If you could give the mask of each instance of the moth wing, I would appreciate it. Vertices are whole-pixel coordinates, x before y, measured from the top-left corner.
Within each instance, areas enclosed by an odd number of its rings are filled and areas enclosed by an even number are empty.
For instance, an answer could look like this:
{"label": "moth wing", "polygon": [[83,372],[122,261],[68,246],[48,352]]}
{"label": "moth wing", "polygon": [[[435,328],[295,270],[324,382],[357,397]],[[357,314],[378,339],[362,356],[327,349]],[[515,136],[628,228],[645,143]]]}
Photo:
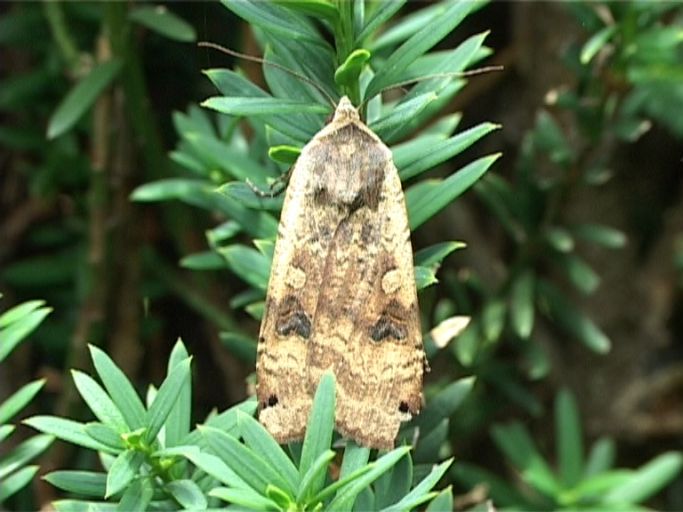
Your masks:
{"label": "moth wing", "polygon": [[324,254],[327,250],[328,234],[330,221],[321,218],[312,200],[313,194],[311,150],[321,142],[319,133],[303,149],[293,169],[282,209],[263,319],[260,330],[257,360],[257,395],[260,409],[259,418],[270,433],[281,443],[303,438],[312,400],[307,363],[307,351],[313,328],[314,314],[323,277]]}
{"label": "moth wing", "polygon": [[[329,225],[337,223],[323,258],[325,264],[309,349],[308,361],[312,388],[325,370],[333,369],[337,380],[337,401],[336,422],[339,432],[367,446],[386,449],[392,448],[401,422],[420,410],[422,399],[421,391],[424,361],[408,219],[400,180],[389,150],[362,124],[358,129],[373,138],[372,143],[364,143],[345,151],[343,140],[331,145],[340,149],[333,161],[341,167],[337,172],[342,177],[346,171],[358,175],[362,183],[377,190],[366,193],[357,187],[361,201],[343,215],[333,220],[334,213],[328,213]],[[325,210],[332,212],[340,210],[332,205]],[[367,173],[381,178],[373,185],[374,178]],[[381,168],[372,170],[373,162]]]}

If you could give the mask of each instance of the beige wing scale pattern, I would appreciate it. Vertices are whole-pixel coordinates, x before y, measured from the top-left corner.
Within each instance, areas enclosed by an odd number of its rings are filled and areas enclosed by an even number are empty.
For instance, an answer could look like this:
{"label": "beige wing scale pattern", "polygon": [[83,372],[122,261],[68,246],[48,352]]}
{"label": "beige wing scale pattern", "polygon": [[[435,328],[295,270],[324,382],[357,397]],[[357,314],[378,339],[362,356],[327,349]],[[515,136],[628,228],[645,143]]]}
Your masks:
{"label": "beige wing scale pattern", "polygon": [[[307,351],[312,321],[310,313],[315,304],[315,297],[309,291],[320,287],[320,278],[316,279],[320,262],[315,260],[320,248],[313,241],[314,234],[307,231],[307,222],[312,216],[310,205],[306,203],[306,170],[298,163],[292,172],[281,215],[257,352],[257,392],[260,410],[260,420],[274,437],[283,444],[303,437],[312,399],[308,389]],[[282,325],[288,318],[294,329],[282,329]]]}
{"label": "beige wing scale pattern", "polygon": [[261,333],[257,369],[261,421],[281,443],[303,437],[313,394],[322,373],[331,368],[337,380],[336,426],[341,433],[366,446],[387,449],[392,447],[400,424],[420,410],[424,355],[422,347],[409,229],[401,184],[389,150],[359,119],[357,113],[348,100],[342,99],[332,122],[317,134],[304,149],[293,171],[282,214]]}

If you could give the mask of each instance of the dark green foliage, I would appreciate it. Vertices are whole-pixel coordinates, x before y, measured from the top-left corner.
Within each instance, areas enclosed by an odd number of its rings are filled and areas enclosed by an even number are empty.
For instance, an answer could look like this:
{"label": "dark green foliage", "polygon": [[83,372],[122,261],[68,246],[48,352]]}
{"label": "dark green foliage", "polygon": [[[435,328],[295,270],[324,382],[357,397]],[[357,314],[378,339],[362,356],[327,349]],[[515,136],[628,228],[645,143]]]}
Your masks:
{"label": "dark green foliage", "polygon": [[[680,72],[681,45],[670,37],[678,29],[661,26],[662,14],[680,18],[681,13],[671,4],[657,6],[634,3],[615,5],[610,15],[614,18],[607,27],[590,5],[576,2],[568,6],[583,26],[595,31],[580,50],[572,46],[564,58],[574,75],[576,86],[550,91],[546,96],[547,107],[537,113],[534,126],[524,135],[514,171],[507,177],[489,173],[481,178],[473,189],[505,234],[509,263],[494,281],[475,275],[450,281],[450,298],[445,300],[446,307],[471,315],[472,320],[453,347],[455,358],[506,397],[537,416],[542,407],[525,388],[524,380],[535,380],[545,377],[552,369],[547,352],[536,340],[534,324],[546,320],[570,341],[578,342],[597,354],[609,354],[612,342],[591,316],[576,305],[572,297],[595,293],[602,279],[583,256],[593,248],[616,250],[624,247],[628,241],[624,233],[595,219],[582,223],[570,222],[565,217],[572,196],[589,187],[604,187],[611,179],[610,162],[619,140],[633,142],[652,125],[647,116],[680,134],[673,119],[682,101],[673,99],[681,90],[670,78]],[[500,360],[496,353],[504,347],[510,347],[519,354],[515,362]],[[669,109],[654,107],[661,101],[668,101]]]}
{"label": "dark green foliage", "polygon": [[[220,120],[224,127],[216,130],[209,115],[193,108],[186,114],[177,113],[174,120],[182,141],[171,157],[199,179],[172,179],[146,184],[136,190],[132,197],[139,202],[177,199],[208,210],[222,212],[235,222],[227,237],[222,235],[224,225],[206,233],[210,246],[222,259],[206,253],[186,256],[182,264],[196,270],[229,268],[252,287],[235,303],[259,319],[266,288],[281,197],[262,197],[243,181],[247,180],[259,187],[267,187],[286,167],[281,163],[295,157],[299,150],[324,124],[324,116],[332,111],[326,96],[336,99],[345,94],[364,106],[368,125],[387,142],[402,141],[391,146],[401,178],[412,183],[405,191],[411,227],[416,229],[447,206],[486,173],[499,154],[480,158],[443,179],[424,179],[413,183],[415,178],[460,153],[499,126],[487,122],[453,135],[458,123],[448,116],[424,129],[419,128],[435,117],[444,101],[450,100],[465,83],[457,74],[490,53],[484,46],[485,33],[469,38],[453,50],[426,53],[479,4],[450,2],[423,10],[434,23],[424,27],[415,25],[411,18],[399,22],[391,29],[400,31],[395,40],[380,47],[376,32],[395,7],[395,2],[368,4],[368,13],[357,7],[325,11],[336,47],[333,51],[299,8],[307,2],[275,4],[248,1],[225,3],[226,7],[250,22],[265,50],[266,60],[297,72],[322,87],[324,94],[307,82],[266,63],[262,68],[271,93],[264,91],[237,72],[225,69],[211,69],[204,71],[222,95],[207,99],[202,105],[228,115]],[[442,259],[451,253],[434,251],[428,266],[415,259],[418,290],[437,283],[436,272]],[[396,102],[384,104],[379,91],[407,81],[419,82],[412,91]],[[236,121],[243,116],[255,135],[247,147],[243,127]],[[242,233],[252,235],[256,250],[232,240]],[[223,338],[247,343],[243,337],[224,332]],[[222,183],[219,196],[213,193],[215,183]],[[446,75],[431,79],[436,72]],[[239,353],[252,353],[247,347]]]}
{"label": "dark green foliage", "polygon": [[480,468],[466,463],[456,465],[452,471],[457,480],[470,486],[485,481],[490,487],[490,496],[498,506],[531,510],[588,509],[611,510],[631,510],[667,485],[680,472],[683,465],[683,456],[677,452],[668,452],[658,456],[640,468],[633,470],[614,468],[614,445],[612,439],[602,438],[594,443],[584,463],[583,441],[578,414],[574,398],[568,391],[562,390],[555,399],[556,471],[552,470],[552,464],[543,458],[527,429],[518,422],[494,426],[490,433],[496,445],[520,476],[523,483],[528,486],[527,492],[517,489]]}
{"label": "dark green foliage", "polygon": [[[0,460],[0,504],[30,483],[39,470],[39,465],[26,465],[33,459],[37,458],[54,441],[51,435],[37,435],[22,442],[6,453],[3,446],[3,456]],[[0,363],[3,367],[3,371],[8,371],[9,366],[3,363],[10,354],[42,321],[52,310],[44,305],[44,301],[34,300],[16,306],[0,314]],[[0,403],[0,443],[10,438],[15,430],[15,426],[8,423],[31,402],[44,385],[45,379],[40,379],[24,385]]]}
{"label": "dark green foliage", "polygon": [[[438,497],[440,504],[449,498],[432,490],[451,464],[451,460],[427,469],[421,477],[413,476],[413,464],[409,446],[401,446],[369,462],[370,450],[349,443],[345,446],[340,475],[336,481],[329,481],[328,470],[335,457],[333,438],[335,402],[335,383],[331,373],[324,376],[317,391],[303,444],[291,446],[288,454],[252,416],[256,408],[255,401],[249,400],[206,419],[203,425],[190,430],[191,398],[190,358],[182,342],[178,340],[170,357],[167,377],[158,389],[150,387],[145,406],[127,379],[107,355],[91,346],[92,361],[104,388],[94,379],[81,372],[72,372],[78,391],[99,422],[82,423],[51,416],[34,416],[24,422],[48,435],[36,436],[33,445],[44,439],[50,443],[52,436],[98,452],[107,472],[60,470],[46,475],[45,479],[55,486],[82,498],[56,501],[57,510],[79,510],[88,506],[146,510],[205,509],[227,502],[251,510],[350,510],[362,494],[364,506],[375,503],[372,509],[407,510]],[[444,418],[439,409],[428,409],[424,417]]]}

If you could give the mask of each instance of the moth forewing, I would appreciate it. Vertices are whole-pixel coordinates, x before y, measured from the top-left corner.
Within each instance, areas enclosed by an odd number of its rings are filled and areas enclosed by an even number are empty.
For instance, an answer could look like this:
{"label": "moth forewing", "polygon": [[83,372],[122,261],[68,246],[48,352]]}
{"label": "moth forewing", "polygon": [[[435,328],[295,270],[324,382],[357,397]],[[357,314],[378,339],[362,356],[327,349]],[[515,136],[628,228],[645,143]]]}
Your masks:
{"label": "moth forewing", "polygon": [[304,147],[294,167],[282,211],[259,342],[257,367],[260,420],[281,443],[303,437],[313,394],[323,372],[331,368],[337,380],[336,426],[341,433],[367,447],[391,449],[401,422],[420,410],[424,355],[422,345],[409,227],[401,184],[389,150],[363,122],[347,98],[342,98],[332,121]]}

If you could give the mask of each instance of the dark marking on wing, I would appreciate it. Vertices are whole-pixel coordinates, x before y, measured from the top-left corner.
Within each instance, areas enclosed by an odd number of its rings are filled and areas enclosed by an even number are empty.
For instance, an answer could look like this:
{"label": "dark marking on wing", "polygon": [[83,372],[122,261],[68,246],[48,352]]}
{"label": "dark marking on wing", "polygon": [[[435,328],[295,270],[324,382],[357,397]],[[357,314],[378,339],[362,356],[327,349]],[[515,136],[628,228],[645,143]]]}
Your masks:
{"label": "dark marking on wing", "polygon": [[396,323],[383,314],[371,330],[371,337],[374,341],[378,342],[390,337],[392,337],[397,340],[401,340],[405,338],[407,334],[405,326]]}
{"label": "dark marking on wing", "polygon": [[319,144],[311,148],[312,174],[316,179],[313,194],[314,203],[318,205],[334,205],[351,213],[363,207],[377,210],[381,196],[381,191],[387,159],[386,153],[381,150],[373,138],[354,124],[348,124],[324,137]]}
{"label": "dark marking on wing", "polygon": [[406,320],[409,313],[398,301],[393,300],[389,302],[377,321],[372,327],[370,331],[370,335],[373,340],[378,342],[390,337],[398,340],[402,340],[406,338],[407,334]]}
{"label": "dark marking on wing", "polygon": [[366,222],[362,227],[360,237],[362,243],[367,246],[373,241],[373,232],[376,227]]}
{"label": "dark marking on wing", "polygon": [[311,332],[311,322],[303,308],[300,301],[293,295],[287,295],[279,306],[277,313],[276,330],[277,334],[285,336],[294,333],[305,339],[309,339]]}

